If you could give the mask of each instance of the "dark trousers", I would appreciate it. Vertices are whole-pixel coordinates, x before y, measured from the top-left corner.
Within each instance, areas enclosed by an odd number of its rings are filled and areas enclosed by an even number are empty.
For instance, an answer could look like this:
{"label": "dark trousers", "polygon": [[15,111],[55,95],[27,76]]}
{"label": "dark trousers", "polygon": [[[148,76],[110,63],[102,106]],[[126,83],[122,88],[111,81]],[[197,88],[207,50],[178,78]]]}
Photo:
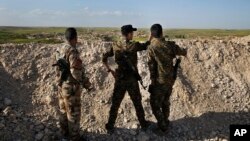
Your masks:
{"label": "dark trousers", "polygon": [[169,119],[170,109],[170,98],[172,91],[172,86],[174,85],[167,85],[159,84],[154,86],[153,85],[151,92],[150,98],[150,102],[152,109],[154,115],[157,120],[158,126],[161,128],[165,128],[168,126],[169,122],[168,117]]}
{"label": "dark trousers", "polygon": [[137,117],[142,127],[145,126],[146,122],[145,119],[145,115],[143,107],[141,102],[142,98],[140,92],[138,82],[136,79],[132,78],[130,79],[125,80],[121,79],[116,79],[113,94],[112,99],[112,103],[109,115],[110,115],[109,118],[108,123],[107,125],[112,128],[114,126],[117,116],[120,105],[125,95],[126,91],[127,91],[132,101],[135,108]]}

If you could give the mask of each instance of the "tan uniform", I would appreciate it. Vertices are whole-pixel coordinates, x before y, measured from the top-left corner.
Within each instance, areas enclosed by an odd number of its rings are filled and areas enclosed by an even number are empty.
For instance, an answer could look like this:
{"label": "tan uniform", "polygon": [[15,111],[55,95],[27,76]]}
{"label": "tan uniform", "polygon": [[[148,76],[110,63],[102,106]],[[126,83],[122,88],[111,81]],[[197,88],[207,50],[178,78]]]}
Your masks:
{"label": "tan uniform", "polygon": [[169,122],[168,119],[170,111],[170,96],[172,91],[172,87],[174,84],[175,79],[174,76],[174,71],[173,60],[176,56],[177,55],[186,55],[186,50],[181,48],[173,42],[169,41],[165,41],[165,39],[163,38],[154,38],[151,42],[151,43],[148,49],[148,62],[150,74],[150,78],[153,83],[150,92],[151,93],[150,98],[150,102],[152,109],[153,113],[158,121],[158,125],[162,130],[166,130]]}
{"label": "tan uniform", "polygon": [[58,98],[59,96],[60,117],[60,124],[62,132],[63,135],[70,138],[71,140],[76,141],[80,140],[79,130],[80,128],[81,102],[80,104],[81,87],[79,83],[80,82],[84,81],[84,76],[83,71],[82,62],[80,58],[78,50],[76,48],[69,45],[66,45],[59,50],[58,49],[59,56],[66,59],[70,66],[70,70],[71,74],[68,78],[66,82],[65,80],[60,87],[59,85]]}

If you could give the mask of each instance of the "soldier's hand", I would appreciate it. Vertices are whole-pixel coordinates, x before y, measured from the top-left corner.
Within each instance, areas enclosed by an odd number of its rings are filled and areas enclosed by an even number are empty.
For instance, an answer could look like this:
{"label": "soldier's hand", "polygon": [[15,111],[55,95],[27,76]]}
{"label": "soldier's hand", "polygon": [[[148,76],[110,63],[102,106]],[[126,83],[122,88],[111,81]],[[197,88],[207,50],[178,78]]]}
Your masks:
{"label": "soldier's hand", "polygon": [[154,38],[153,37],[150,33],[148,40],[149,41],[150,41]]}
{"label": "soldier's hand", "polygon": [[89,89],[90,88],[92,84],[89,82],[87,82],[84,84],[84,88]]}
{"label": "soldier's hand", "polygon": [[154,86],[156,83],[156,79],[152,79],[154,80],[151,80],[151,84],[149,84]]}
{"label": "soldier's hand", "polygon": [[87,91],[89,92],[93,90],[94,90],[96,89],[92,86],[88,88]]}
{"label": "soldier's hand", "polygon": [[183,56],[187,57],[188,49],[187,47],[185,50],[185,55]]}
{"label": "soldier's hand", "polygon": [[110,69],[108,72],[109,72],[114,76],[112,77],[116,78],[116,74],[115,71]]}
{"label": "soldier's hand", "polygon": [[88,89],[90,88],[92,84],[91,83],[89,80],[89,78],[85,78],[85,79],[82,83],[83,88]]}

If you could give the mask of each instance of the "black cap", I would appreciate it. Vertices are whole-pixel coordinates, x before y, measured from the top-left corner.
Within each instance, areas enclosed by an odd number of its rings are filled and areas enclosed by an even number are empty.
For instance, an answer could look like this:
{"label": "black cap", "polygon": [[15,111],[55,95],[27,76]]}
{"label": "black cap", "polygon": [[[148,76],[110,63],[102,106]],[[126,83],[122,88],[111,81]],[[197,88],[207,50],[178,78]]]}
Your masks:
{"label": "black cap", "polygon": [[136,31],[137,31],[137,28],[133,28],[132,25],[125,25],[121,27],[121,31],[123,35],[125,35],[131,32]]}

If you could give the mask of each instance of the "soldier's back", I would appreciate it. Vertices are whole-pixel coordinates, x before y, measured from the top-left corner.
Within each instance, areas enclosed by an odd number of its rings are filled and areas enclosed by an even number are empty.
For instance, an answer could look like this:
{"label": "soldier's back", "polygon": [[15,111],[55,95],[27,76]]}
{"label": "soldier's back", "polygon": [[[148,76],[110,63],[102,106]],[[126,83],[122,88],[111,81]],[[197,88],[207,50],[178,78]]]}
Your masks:
{"label": "soldier's back", "polygon": [[115,59],[119,67],[119,65],[124,65],[122,64],[121,64],[123,57],[124,53],[126,54],[127,58],[131,61],[134,66],[137,66],[137,60],[138,60],[137,56],[137,52],[134,50],[136,42],[132,41],[127,42],[124,40],[119,40],[121,41],[116,42],[113,47],[114,52],[115,56]]}
{"label": "soldier's back", "polygon": [[174,49],[172,44],[175,42],[165,41],[165,39],[153,39],[149,48],[149,53],[151,53],[154,57],[157,64],[158,80],[161,82],[159,83],[164,83],[173,77],[174,68],[173,65],[173,59],[175,58],[175,54]]}

